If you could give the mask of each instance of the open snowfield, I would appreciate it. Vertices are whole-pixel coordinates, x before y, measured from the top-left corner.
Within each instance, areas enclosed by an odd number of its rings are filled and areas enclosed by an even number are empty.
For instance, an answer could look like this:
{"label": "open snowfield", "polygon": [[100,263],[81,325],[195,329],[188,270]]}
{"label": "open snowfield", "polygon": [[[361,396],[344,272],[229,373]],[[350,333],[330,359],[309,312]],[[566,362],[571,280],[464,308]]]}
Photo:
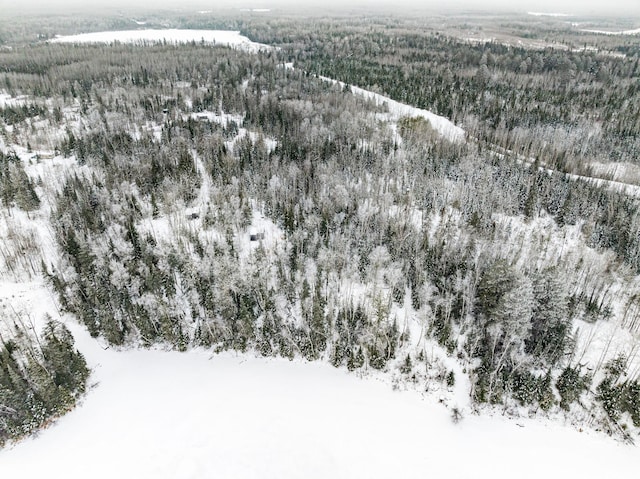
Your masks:
{"label": "open snowfield", "polygon": [[408,478],[445,477],[449,478],[632,477],[640,465],[640,456],[634,447],[624,446],[600,435],[583,433],[551,423],[471,416],[454,425],[444,407],[415,393],[392,391],[388,384],[371,379],[362,379],[324,364],[261,359],[245,355],[212,356],[207,352],[173,353],[154,351],[116,352],[102,349],[95,343],[89,356],[94,370],[92,380],[98,382],[80,406],[37,437],[0,452],[0,476],[27,478],[52,477],[81,478],[263,478]]}
{"label": "open snowfield", "polygon": [[540,12],[527,12],[528,15],[535,16],[557,17],[567,17],[572,15],[565,13]]}
{"label": "open snowfield", "polygon": [[202,41],[206,43],[225,45],[251,52],[270,49],[268,45],[256,43],[243,36],[237,31],[203,30],[182,30],[177,29],[157,30],[150,29],[147,30],[113,31],[97,32],[66,36],[60,36],[50,41],[58,43],[110,43],[117,42],[124,43],[155,42],[184,43],[193,41],[198,42]]}
{"label": "open snowfield", "polygon": [[606,35],[635,35],[640,34],[640,28],[636,29],[620,31],[609,31],[605,30],[587,29],[582,29],[581,31],[589,33],[601,34]]}

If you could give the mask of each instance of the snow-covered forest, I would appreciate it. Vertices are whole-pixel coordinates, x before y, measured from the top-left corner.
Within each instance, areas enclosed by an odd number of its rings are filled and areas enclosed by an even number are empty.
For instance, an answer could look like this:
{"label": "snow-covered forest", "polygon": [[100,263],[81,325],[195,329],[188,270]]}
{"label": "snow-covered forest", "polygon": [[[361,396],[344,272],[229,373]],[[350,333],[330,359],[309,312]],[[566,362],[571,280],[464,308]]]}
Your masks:
{"label": "snow-covered forest", "polygon": [[[215,44],[209,40],[97,43],[29,42],[0,50],[0,444],[30,434],[71,408],[88,387],[92,373],[63,322],[16,307],[15,285],[35,284],[54,298],[52,315],[81,323],[105,348],[228,351],[329,363],[335,367],[388,377],[394,388],[438,392],[456,422],[475,412],[547,416],[634,443],[640,430],[640,143],[639,46],[621,41],[618,55],[599,49],[515,47],[496,42],[477,43],[414,28],[412,22],[262,20],[237,25],[252,42],[234,32]],[[209,24],[184,22],[177,26],[207,28]]]}

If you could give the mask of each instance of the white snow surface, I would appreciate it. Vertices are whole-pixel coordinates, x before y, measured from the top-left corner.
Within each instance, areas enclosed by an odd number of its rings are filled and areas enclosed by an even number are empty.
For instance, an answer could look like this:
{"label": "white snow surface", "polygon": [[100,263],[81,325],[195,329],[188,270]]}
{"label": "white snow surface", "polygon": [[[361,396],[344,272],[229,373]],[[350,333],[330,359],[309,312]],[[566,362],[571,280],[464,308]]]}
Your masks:
{"label": "white snow surface", "polygon": [[635,448],[618,444],[597,434],[581,433],[561,425],[537,421],[471,416],[454,425],[442,405],[417,393],[394,391],[386,383],[370,379],[361,379],[325,364],[258,358],[247,355],[224,354],[212,357],[208,352],[173,353],[160,351],[106,351],[84,334],[80,342],[94,369],[92,380],[97,382],[81,405],[47,430],[0,453],[0,474],[4,477],[36,478],[40,477],[97,478],[131,477],[160,479],[217,477],[222,478],[413,478],[436,477],[460,478],[609,477],[631,477],[640,465],[640,456]]}
{"label": "white snow surface", "polygon": [[565,13],[556,13],[550,12],[552,13],[546,12],[527,12],[528,15],[536,16],[557,17],[567,17],[572,15]]}
{"label": "white snow surface", "polygon": [[16,97],[12,97],[11,95],[4,92],[0,92],[0,107],[10,107],[21,106],[25,104],[27,97],[23,95]]}
{"label": "white snow surface", "polygon": [[215,123],[219,124],[225,127],[229,125],[229,123],[234,122],[241,126],[244,120],[244,115],[232,114],[224,113],[218,114],[214,112],[206,111],[201,111],[188,114],[184,114],[183,117],[185,120],[190,117],[196,120],[204,120]]}
{"label": "white snow surface", "polygon": [[66,36],[58,36],[50,42],[61,43],[111,43],[115,42],[126,43],[134,43],[149,42],[154,43],[166,41],[170,43],[186,43],[191,41],[225,45],[251,52],[255,52],[272,49],[270,46],[253,42],[238,31],[174,29],[145,29],[145,30],[111,31],[97,32]]}
{"label": "white snow surface", "polygon": [[638,29],[625,30],[621,31],[611,31],[591,29],[583,29],[580,31],[591,33],[607,35],[635,35],[640,34],[640,28],[636,28]]}

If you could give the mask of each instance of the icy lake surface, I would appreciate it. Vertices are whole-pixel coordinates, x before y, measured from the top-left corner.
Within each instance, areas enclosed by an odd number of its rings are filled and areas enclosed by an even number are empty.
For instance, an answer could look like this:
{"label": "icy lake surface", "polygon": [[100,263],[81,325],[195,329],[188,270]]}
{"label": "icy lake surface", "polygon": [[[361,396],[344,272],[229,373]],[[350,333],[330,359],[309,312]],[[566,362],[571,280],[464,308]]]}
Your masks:
{"label": "icy lake surface", "polygon": [[389,384],[372,379],[362,379],[322,363],[307,363],[229,354],[214,356],[204,352],[174,353],[155,351],[114,352],[94,349],[89,355],[95,371],[92,380],[98,382],[78,408],[35,437],[0,453],[0,477],[31,478],[52,477],[79,478],[263,478],[448,478],[633,477],[640,466],[640,455],[635,447],[620,445],[609,438],[542,421],[470,416],[455,425],[442,405],[417,393],[393,391]]}
{"label": "icy lake surface", "polygon": [[156,42],[183,43],[194,41],[231,46],[252,52],[268,49],[270,46],[253,42],[236,31],[212,30],[166,29],[146,29],[144,30],[114,31],[97,32],[66,36],[59,36],[50,41],[57,43],[111,43],[115,42],[126,43]]}

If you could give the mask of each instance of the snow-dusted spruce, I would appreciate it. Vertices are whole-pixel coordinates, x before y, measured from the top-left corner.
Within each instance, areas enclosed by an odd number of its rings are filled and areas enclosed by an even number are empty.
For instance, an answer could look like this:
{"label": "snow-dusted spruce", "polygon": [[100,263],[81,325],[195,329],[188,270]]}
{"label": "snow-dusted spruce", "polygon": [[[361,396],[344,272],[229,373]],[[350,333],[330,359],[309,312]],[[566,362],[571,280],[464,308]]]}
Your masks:
{"label": "snow-dusted spruce", "polygon": [[83,357],[74,347],[73,337],[63,325],[47,316],[40,317],[38,323],[44,325],[41,329],[35,325],[29,313],[20,309],[12,293],[13,285],[28,280],[40,272],[41,248],[37,235],[25,228],[21,220],[29,220],[42,205],[34,183],[25,171],[22,159],[13,151],[5,153],[0,150],[0,195],[2,234],[0,281],[0,385],[0,447],[10,440],[16,440],[28,435],[48,424],[51,420],[73,408],[79,395],[85,391],[89,371]]}
{"label": "snow-dusted spruce", "polygon": [[[597,423],[637,427],[637,308],[640,242],[636,234],[640,221],[634,201],[617,191],[542,171],[483,148],[483,140],[466,143],[458,136],[440,137],[425,114],[404,117],[338,83],[322,81],[297,69],[282,68],[280,59],[198,44],[51,46],[31,47],[29,68],[48,77],[28,76],[9,93],[43,107],[4,123],[4,140],[28,164],[57,151],[77,166],[50,197],[51,227],[62,258],[48,257],[44,269],[62,309],[78,318],[91,333],[116,346],[160,345],[182,350],[199,346],[220,350],[255,351],[262,355],[329,360],[335,367],[381,370],[394,377],[397,384],[426,389],[441,388],[464,415],[472,401],[556,412],[566,409],[579,421],[583,410],[604,413]],[[20,71],[22,51],[3,52],[8,71]],[[626,370],[609,361],[624,353]],[[611,326],[605,336],[597,329],[608,318]],[[495,133],[479,130],[494,142]]]}
{"label": "snow-dusted spruce", "polygon": [[0,447],[10,440],[16,440],[35,432],[60,415],[73,408],[79,395],[85,391],[89,371],[83,357],[74,347],[73,337],[62,324],[49,320],[39,338],[25,323],[24,317],[6,317],[4,310],[0,322]]}

